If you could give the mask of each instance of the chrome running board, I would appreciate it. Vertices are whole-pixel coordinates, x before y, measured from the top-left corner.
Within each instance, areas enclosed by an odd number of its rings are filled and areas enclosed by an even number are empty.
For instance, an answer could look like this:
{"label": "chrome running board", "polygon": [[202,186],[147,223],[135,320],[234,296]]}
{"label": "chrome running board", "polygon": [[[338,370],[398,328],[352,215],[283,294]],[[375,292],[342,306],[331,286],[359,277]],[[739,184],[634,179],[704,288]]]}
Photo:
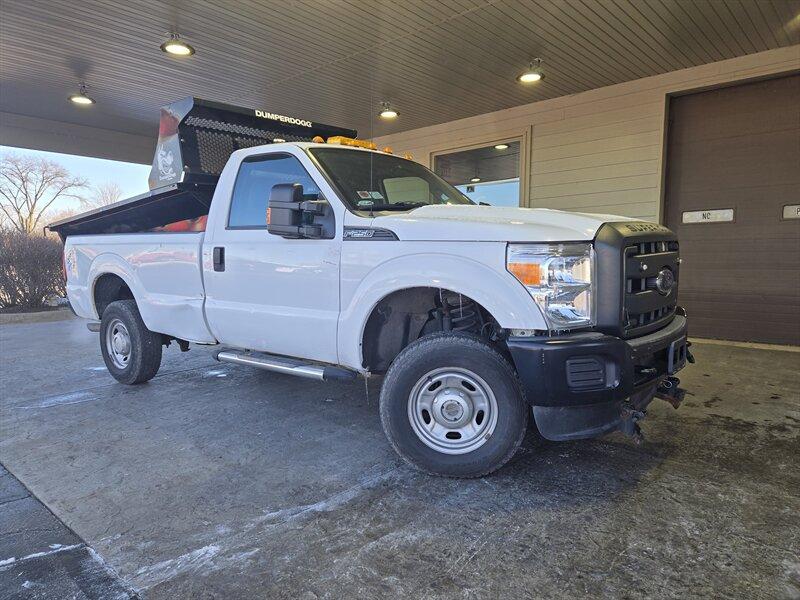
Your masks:
{"label": "chrome running board", "polygon": [[219,361],[255,367],[260,369],[312,379],[328,381],[333,380],[348,380],[356,378],[357,373],[353,371],[339,367],[331,366],[325,366],[311,363],[307,363],[291,358],[274,356],[266,354],[256,353],[234,350],[221,350],[214,353],[214,358]]}

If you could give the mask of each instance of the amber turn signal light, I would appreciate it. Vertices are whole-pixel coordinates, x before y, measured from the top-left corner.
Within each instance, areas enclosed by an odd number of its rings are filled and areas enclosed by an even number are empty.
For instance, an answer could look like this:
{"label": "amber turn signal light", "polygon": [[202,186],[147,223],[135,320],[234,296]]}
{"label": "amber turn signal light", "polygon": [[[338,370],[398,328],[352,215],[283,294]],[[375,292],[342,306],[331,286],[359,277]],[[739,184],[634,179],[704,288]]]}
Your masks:
{"label": "amber turn signal light", "polygon": [[509,262],[508,267],[509,271],[522,283],[527,286],[536,286],[541,284],[541,265],[533,263]]}

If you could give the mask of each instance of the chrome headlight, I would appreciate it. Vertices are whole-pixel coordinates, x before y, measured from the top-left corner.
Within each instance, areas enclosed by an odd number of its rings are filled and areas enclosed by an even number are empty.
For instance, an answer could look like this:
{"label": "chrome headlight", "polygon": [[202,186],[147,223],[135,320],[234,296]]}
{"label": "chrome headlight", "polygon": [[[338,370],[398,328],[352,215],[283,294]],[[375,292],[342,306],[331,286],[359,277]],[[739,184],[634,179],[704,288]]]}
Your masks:
{"label": "chrome headlight", "polygon": [[527,289],[542,311],[550,330],[569,329],[587,326],[594,324],[593,271],[594,254],[592,245],[587,243],[552,244],[509,244],[507,255],[507,268]]}

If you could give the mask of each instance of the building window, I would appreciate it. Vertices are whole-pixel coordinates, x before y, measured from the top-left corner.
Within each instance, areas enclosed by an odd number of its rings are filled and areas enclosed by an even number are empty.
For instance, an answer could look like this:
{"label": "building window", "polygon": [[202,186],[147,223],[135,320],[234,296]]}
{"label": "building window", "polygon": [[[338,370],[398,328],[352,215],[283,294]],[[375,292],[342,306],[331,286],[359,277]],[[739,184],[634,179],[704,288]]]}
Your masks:
{"label": "building window", "polygon": [[476,203],[480,202],[500,206],[519,206],[520,196],[520,141],[508,141],[468,150],[434,155],[434,171],[465,194]]}

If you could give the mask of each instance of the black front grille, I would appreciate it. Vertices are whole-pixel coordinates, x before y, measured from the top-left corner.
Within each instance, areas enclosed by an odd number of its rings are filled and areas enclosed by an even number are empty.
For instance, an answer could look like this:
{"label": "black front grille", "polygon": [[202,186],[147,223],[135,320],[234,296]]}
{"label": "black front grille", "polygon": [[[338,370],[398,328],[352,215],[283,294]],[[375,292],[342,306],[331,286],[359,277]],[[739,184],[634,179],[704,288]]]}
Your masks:
{"label": "black front grille", "polygon": [[[645,333],[659,325],[663,320],[664,324],[674,316],[677,303],[677,272],[679,252],[678,242],[673,240],[661,240],[644,242],[627,246],[624,251],[624,272],[625,290],[623,305],[623,333],[626,338]],[[659,289],[659,276],[667,269],[673,282],[671,289],[665,292]]]}
{"label": "black front grille", "polygon": [[597,310],[597,329],[620,337],[629,338],[646,334],[662,327],[672,320],[676,311],[679,263],[679,247],[675,234],[665,227],[653,223],[623,222],[605,224],[598,232],[595,242],[598,277]]}

